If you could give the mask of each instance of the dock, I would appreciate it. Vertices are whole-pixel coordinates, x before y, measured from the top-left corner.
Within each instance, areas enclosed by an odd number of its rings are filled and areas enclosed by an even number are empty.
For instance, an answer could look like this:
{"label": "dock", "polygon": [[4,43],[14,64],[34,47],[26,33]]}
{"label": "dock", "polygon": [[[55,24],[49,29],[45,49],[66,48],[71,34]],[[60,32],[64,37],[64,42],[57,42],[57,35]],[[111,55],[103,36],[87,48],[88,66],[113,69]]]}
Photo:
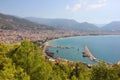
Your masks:
{"label": "dock", "polygon": [[98,59],[94,57],[92,53],[87,46],[84,46],[84,51],[86,52],[83,52],[83,57],[88,57],[90,60],[98,62]]}
{"label": "dock", "polygon": [[76,47],[66,46],[57,46],[47,43],[47,46],[50,47],[57,48],[68,49],[74,48]]}

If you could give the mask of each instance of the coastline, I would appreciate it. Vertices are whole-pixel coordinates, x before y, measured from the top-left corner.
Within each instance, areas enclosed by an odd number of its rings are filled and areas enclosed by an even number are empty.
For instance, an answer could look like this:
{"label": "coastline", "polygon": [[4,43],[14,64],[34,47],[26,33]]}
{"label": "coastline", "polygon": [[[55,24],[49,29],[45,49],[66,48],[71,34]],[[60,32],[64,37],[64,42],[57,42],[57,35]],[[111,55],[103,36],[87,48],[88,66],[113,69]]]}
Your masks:
{"label": "coastline", "polygon": [[[58,57],[56,58],[52,57],[48,55],[47,55],[46,51],[48,46],[49,48],[50,44],[51,46],[50,41],[61,39],[67,38],[78,37],[82,37],[80,36],[71,36],[67,37],[63,37],[52,39],[49,40],[44,43],[43,53],[45,57],[46,56],[48,59],[49,60],[55,62],[57,62],[55,61],[60,62],[60,61],[69,62],[77,62],[77,61],[73,61],[66,59]],[[87,65],[87,66],[91,66],[92,65],[85,62],[78,61],[79,62],[80,62]],[[94,62],[96,60],[93,60],[90,58],[94,55],[91,54],[92,56],[87,58],[91,59],[90,60]],[[60,60],[58,61],[56,60]],[[87,36],[88,36],[88,35],[87,34]],[[98,59],[97,58],[97,60],[98,60]],[[96,61],[96,62],[97,62],[98,61]]]}
{"label": "coastline", "polygon": [[[108,65],[114,64],[109,62],[108,62],[98,59],[97,59],[94,57],[95,59],[92,58],[92,59],[89,57],[88,57],[91,61],[102,62],[106,63]],[[71,36],[69,37],[63,37],[52,39],[47,41],[48,44],[50,44],[50,40],[51,41],[59,39],[69,38],[74,37],[83,37],[81,36]],[[103,36],[114,36],[112,35],[102,35]],[[61,58],[59,59],[65,60],[67,59]],[[82,61],[78,61],[83,63],[85,62]],[[71,62],[75,62],[77,61],[73,61]],[[100,35],[98,35],[98,36],[102,36]],[[93,54],[91,55],[94,56]],[[90,63],[85,63],[88,64]],[[59,58],[58,56],[57,58]],[[68,61],[70,61],[69,59]],[[88,35],[87,34],[87,36],[88,36]],[[48,55],[47,54],[47,56],[48,56]],[[52,59],[53,59],[53,58],[52,57]],[[55,60],[55,59],[54,58],[54,60]]]}
{"label": "coastline", "polygon": [[43,54],[45,56],[49,59],[48,60],[55,62],[68,62],[66,63],[71,62],[75,62],[73,61],[72,61],[58,57],[55,58],[50,56],[46,53],[47,49],[48,46],[49,48],[49,41],[48,41],[44,43]]}
{"label": "coastline", "polygon": [[[51,38],[47,41],[48,43],[55,40],[68,38],[81,37],[85,37],[83,36],[87,37],[88,36],[88,37],[93,36],[118,36],[118,35],[114,35],[108,34],[106,35],[105,33],[104,35],[81,35],[73,36],[75,35],[71,36],[66,36],[55,38]],[[119,35],[120,36],[120,33]]]}

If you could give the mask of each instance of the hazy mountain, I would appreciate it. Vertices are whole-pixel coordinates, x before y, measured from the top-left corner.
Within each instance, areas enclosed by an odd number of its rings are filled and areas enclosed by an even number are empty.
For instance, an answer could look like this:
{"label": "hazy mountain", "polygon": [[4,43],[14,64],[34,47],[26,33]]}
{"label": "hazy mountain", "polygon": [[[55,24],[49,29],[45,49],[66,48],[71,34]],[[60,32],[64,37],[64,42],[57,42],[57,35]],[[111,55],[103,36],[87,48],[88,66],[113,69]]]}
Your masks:
{"label": "hazy mountain", "polygon": [[[82,28],[85,30],[87,30],[87,31],[99,31],[101,29],[94,25],[95,25],[87,22],[80,23],[80,26],[82,30]],[[84,27],[84,28],[83,28]]]}
{"label": "hazy mountain", "polygon": [[31,30],[36,29],[34,30],[43,29],[53,29],[53,27],[48,26],[41,24],[36,23],[26,20],[22,18],[19,18],[14,16],[2,14],[0,12],[0,29],[8,29],[12,30],[10,29],[15,30],[25,30],[23,29],[27,30],[26,29],[28,30],[33,29]]}
{"label": "hazy mountain", "polygon": [[74,20],[70,19],[72,20],[68,19],[51,19],[43,18],[39,18],[27,17],[29,18],[25,18],[27,19],[34,22],[38,22],[37,23],[49,25],[62,28],[67,29],[67,28],[71,28],[77,24],[80,24]]}
{"label": "hazy mountain", "polygon": [[100,29],[98,27],[93,24],[88,23],[86,22],[80,23],[72,19],[54,19],[40,18],[28,17],[24,19],[28,19],[28,20],[42,24],[44,24],[57,27],[58,28],[60,28],[68,30],[73,30],[86,31],[97,31]]}
{"label": "hazy mountain", "polygon": [[112,31],[120,31],[120,21],[114,21],[116,22],[112,22],[102,27],[103,30]]}
{"label": "hazy mountain", "polygon": [[98,27],[101,28],[107,24],[94,24]]}
{"label": "hazy mountain", "polygon": [[[19,18],[14,16],[2,14],[0,12],[0,29],[5,29],[20,30],[31,30],[29,29],[36,30],[50,29],[54,30],[52,29],[60,29],[73,30],[84,31],[82,32],[87,31],[94,31],[92,32],[97,31],[103,30],[106,31],[113,31],[111,32],[116,31],[116,32],[120,31],[120,21],[112,22],[106,25],[105,25],[101,28],[100,28],[93,24],[85,22],[81,23],[78,22],[72,19],[55,19],[39,18],[34,18],[32,17],[31,19],[31,17],[23,19],[24,18]],[[53,26],[55,27],[52,27]]]}

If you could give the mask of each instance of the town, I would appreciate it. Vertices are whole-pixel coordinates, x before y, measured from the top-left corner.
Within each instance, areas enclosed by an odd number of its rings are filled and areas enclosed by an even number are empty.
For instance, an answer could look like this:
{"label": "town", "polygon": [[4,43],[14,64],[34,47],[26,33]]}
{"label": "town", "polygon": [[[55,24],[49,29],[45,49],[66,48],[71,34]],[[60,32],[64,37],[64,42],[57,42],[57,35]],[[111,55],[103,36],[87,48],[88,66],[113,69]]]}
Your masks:
{"label": "town", "polygon": [[47,38],[51,39],[63,37],[74,36],[80,36],[80,33],[78,32],[72,31],[58,30],[53,30],[55,31],[49,30],[42,30],[36,31],[32,30],[34,31],[30,30],[23,30],[25,31],[21,30],[23,31],[11,30],[0,30],[0,41],[4,43],[11,44],[12,43],[19,42],[25,39],[30,39],[28,40],[34,41],[43,40]]}

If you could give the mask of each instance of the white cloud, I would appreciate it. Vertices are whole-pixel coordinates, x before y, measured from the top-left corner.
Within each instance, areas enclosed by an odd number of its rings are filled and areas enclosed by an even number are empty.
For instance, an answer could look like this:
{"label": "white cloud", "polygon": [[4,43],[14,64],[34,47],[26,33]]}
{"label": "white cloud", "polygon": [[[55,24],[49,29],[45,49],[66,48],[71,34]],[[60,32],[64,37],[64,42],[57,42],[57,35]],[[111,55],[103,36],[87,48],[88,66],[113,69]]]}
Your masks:
{"label": "white cloud", "polygon": [[81,4],[75,4],[72,9],[72,11],[77,11],[81,8]]}
{"label": "white cloud", "polygon": [[99,0],[98,3],[104,3],[108,0]]}
{"label": "white cloud", "polygon": [[107,4],[107,0],[100,0],[96,1],[82,0],[77,0],[79,1],[75,4],[72,5],[74,6],[67,5],[65,9],[73,12],[79,11],[80,9],[83,10],[91,10],[101,8],[106,6]]}
{"label": "white cloud", "polygon": [[68,10],[73,11],[73,12],[77,11],[81,8],[81,4],[76,4],[72,7],[71,8],[68,4],[65,9]]}
{"label": "white cloud", "polygon": [[96,3],[87,5],[87,9],[90,9],[88,10],[92,9],[96,9],[101,8],[107,5],[107,0],[100,0]]}
{"label": "white cloud", "polygon": [[98,3],[94,4],[91,4],[86,7],[89,9],[97,9],[103,7],[107,5],[106,3]]}

